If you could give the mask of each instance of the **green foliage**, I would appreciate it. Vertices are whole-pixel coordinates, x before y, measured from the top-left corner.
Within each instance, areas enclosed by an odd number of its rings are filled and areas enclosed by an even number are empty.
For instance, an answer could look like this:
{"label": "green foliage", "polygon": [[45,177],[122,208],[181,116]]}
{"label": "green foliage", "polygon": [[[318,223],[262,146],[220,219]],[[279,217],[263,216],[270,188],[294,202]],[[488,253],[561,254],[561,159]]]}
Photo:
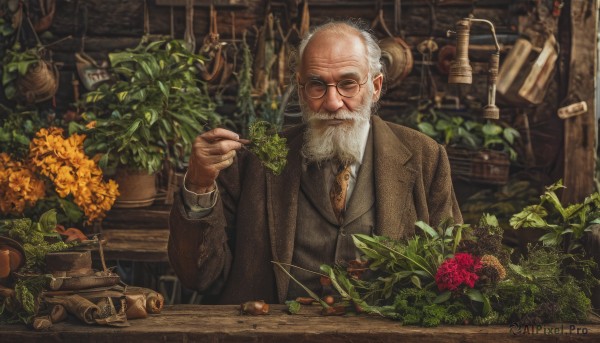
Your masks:
{"label": "green foliage", "polygon": [[418,325],[428,327],[433,327],[442,324],[463,324],[470,321],[473,316],[464,303],[457,301],[447,304],[441,305],[434,302],[436,296],[435,292],[427,290],[414,288],[406,288],[398,291],[394,301],[394,307],[404,325]]}
{"label": "green foliage", "polygon": [[537,228],[549,231],[538,239],[546,246],[559,247],[566,243],[566,252],[570,252],[577,251],[581,246],[580,240],[586,232],[591,231],[591,225],[600,224],[600,193],[596,192],[585,198],[583,202],[569,205],[565,207],[561,203],[556,191],[564,187],[561,181],[547,187],[538,204],[526,206],[522,211],[513,215],[509,222],[514,229],[527,228]]}
{"label": "green foliage", "polygon": [[[56,215],[56,210],[50,210],[42,215],[37,223],[28,218],[12,219],[0,220],[0,234],[9,236],[21,242],[25,252],[26,264],[24,268],[24,272],[41,272],[45,265],[45,257],[48,252],[56,252],[65,250],[76,245],[78,243],[66,243],[62,241],[60,235],[54,230],[57,224]],[[54,244],[48,241],[54,239]]]}
{"label": "green foliage", "polygon": [[518,131],[504,123],[488,121],[475,120],[466,115],[449,115],[430,107],[415,110],[406,120],[408,125],[416,128],[420,131],[433,138],[440,143],[445,145],[473,149],[477,150],[482,149],[488,149],[500,151],[507,153],[512,161],[517,160],[517,151],[513,148],[520,136]]}
{"label": "green foliage", "polygon": [[62,251],[77,245],[77,243],[64,243],[55,229],[57,222],[55,209],[44,213],[36,223],[29,218],[9,219],[0,220],[0,235],[8,236],[22,243],[25,254],[26,265],[19,272],[22,276],[18,278],[14,286],[16,302],[10,297],[2,299],[0,306],[0,322],[7,323],[21,322],[29,324],[38,311],[37,305],[39,296],[49,279],[44,275],[45,257],[47,253]]}
{"label": "green foliage", "polygon": [[[352,304],[364,312],[402,321],[404,325],[436,326],[443,324],[455,324],[472,323],[479,325],[502,324],[516,321],[524,323],[553,322],[557,321],[580,322],[586,321],[591,308],[591,289],[599,283],[592,273],[596,263],[582,255],[567,253],[554,246],[531,247],[526,257],[520,258],[518,263],[511,263],[505,249],[501,244],[503,233],[495,216],[484,213],[477,226],[442,223],[435,229],[423,222],[415,223],[420,230],[419,234],[405,240],[399,241],[380,236],[353,235],[354,243],[363,255],[361,264],[368,265],[367,276],[363,278],[351,273],[347,267],[340,265],[322,265],[320,269],[331,280],[331,284],[341,297],[341,304]],[[481,258],[481,268],[476,269],[477,278],[473,288],[467,286],[451,290],[441,291],[436,279],[441,265],[455,257],[458,252],[465,252],[477,259]],[[501,270],[503,277],[486,277],[485,269]],[[457,265],[445,264],[445,273],[449,273]],[[318,299],[317,295],[307,289],[313,298]]]}
{"label": "green foliage", "polygon": [[249,139],[251,140],[251,144],[249,150],[259,158],[264,166],[273,172],[273,174],[278,175],[282,172],[287,162],[288,149],[286,145],[286,139],[279,136],[272,127],[272,125],[265,121],[256,121],[249,126]]}
{"label": "green foliage", "polygon": [[371,290],[367,292],[367,297],[387,299],[391,297],[398,288],[407,287],[430,288],[435,285],[434,277],[440,264],[455,253],[466,225],[450,225],[450,223],[442,223],[438,228],[434,229],[424,222],[420,221],[415,224],[422,231],[422,235],[417,235],[413,238],[405,242],[397,242],[381,236],[373,237],[361,234],[353,235],[354,244],[370,261],[370,269],[382,274],[371,286]]}
{"label": "green foliage", "polygon": [[22,50],[20,43],[15,43],[11,49],[7,49],[2,60],[2,84],[6,98],[10,100],[15,98],[17,90],[15,83],[19,76],[23,76],[27,74],[28,70],[40,63],[43,47],[36,47]]}
{"label": "green foliage", "polygon": [[25,158],[29,152],[29,145],[36,132],[43,126],[42,122],[37,111],[17,106],[16,110],[12,110],[0,104],[0,152],[4,152],[9,154],[13,157],[19,159]]}
{"label": "green foliage", "polygon": [[583,263],[594,263],[590,260],[580,259],[573,260],[572,256],[559,251],[556,247],[530,247],[528,256],[520,261],[519,265],[509,264],[511,277],[505,282],[501,282],[498,287],[497,294],[504,301],[495,303],[495,308],[501,313],[503,318],[512,321],[553,322],[557,321],[572,322],[585,322],[591,307],[589,284],[598,284],[598,280],[590,273],[576,278],[565,271],[570,262]]}
{"label": "green foliage", "polygon": [[133,49],[109,54],[113,74],[118,75],[118,80],[111,84],[103,84],[96,90],[86,94],[83,101],[86,111],[83,116],[88,122],[95,122],[95,128],[87,129],[81,126],[72,129],[86,132],[90,138],[86,142],[86,152],[93,154],[99,153],[104,154],[100,161],[102,167],[121,165],[134,169],[152,173],[160,170],[164,158],[169,158],[172,165],[179,167],[188,159],[192,144],[196,136],[205,130],[206,126],[215,126],[222,119],[215,112],[215,106],[209,96],[205,84],[197,78],[199,65],[204,63],[203,57],[189,52],[180,40],[143,43]]}
{"label": "green foliage", "polygon": [[18,280],[15,284],[15,292],[16,298],[20,305],[20,309],[15,313],[21,322],[27,324],[31,323],[38,310],[37,305],[40,301],[38,299],[42,292],[44,287],[48,282],[47,276],[43,275],[38,275],[36,276],[30,277]]}
{"label": "green foliage", "polygon": [[525,207],[538,199],[540,192],[537,187],[530,182],[511,178],[508,183],[496,189],[487,188],[477,192],[467,198],[461,205],[461,212],[463,216],[463,220],[468,223],[476,222],[482,213],[493,213],[498,220],[501,227],[506,229],[510,228],[509,221],[512,215],[520,211]]}

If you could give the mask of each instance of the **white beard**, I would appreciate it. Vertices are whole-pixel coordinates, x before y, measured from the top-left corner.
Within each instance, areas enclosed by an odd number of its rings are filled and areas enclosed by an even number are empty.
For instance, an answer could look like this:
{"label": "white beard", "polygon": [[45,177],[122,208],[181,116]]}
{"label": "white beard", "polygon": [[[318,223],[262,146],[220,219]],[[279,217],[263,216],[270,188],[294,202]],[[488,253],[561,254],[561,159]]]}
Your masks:
{"label": "white beard", "polygon": [[[329,160],[335,160],[344,164],[350,164],[359,160],[363,152],[362,142],[356,139],[364,126],[369,125],[371,113],[372,103],[371,97],[367,96],[366,102],[354,111],[344,110],[339,110],[335,114],[329,113],[311,111],[306,104],[301,99],[300,103],[302,110],[303,118],[307,123],[307,130],[304,136],[304,142],[301,153],[308,162],[315,162],[317,163]],[[322,121],[331,118],[342,119],[352,119],[348,122],[335,126],[328,125]]]}

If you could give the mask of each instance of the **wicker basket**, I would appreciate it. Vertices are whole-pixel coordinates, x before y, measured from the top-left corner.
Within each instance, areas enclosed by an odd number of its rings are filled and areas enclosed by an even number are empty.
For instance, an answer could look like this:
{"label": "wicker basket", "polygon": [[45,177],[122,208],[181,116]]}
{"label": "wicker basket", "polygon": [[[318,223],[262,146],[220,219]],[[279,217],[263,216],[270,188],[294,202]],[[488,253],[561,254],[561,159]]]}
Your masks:
{"label": "wicker basket", "polygon": [[458,179],[473,182],[498,185],[502,185],[508,183],[510,162],[507,154],[502,152],[490,150],[472,150],[450,147],[446,147],[451,168],[452,177]]}

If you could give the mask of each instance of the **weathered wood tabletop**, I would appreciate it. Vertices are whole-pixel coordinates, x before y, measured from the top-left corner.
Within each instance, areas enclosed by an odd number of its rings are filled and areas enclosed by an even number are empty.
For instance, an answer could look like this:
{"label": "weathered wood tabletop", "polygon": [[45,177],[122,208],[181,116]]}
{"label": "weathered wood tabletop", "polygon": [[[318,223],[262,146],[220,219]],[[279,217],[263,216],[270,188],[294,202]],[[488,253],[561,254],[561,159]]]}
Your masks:
{"label": "weathered wood tabletop", "polygon": [[320,316],[318,306],[304,307],[300,314],[294,315],[286,314],[284,305],[272,305],[270,314],[261,316],[240,315],[239,306],[173,305],[165,308],[161,314],[144,319],[130,320],[130,326],[123,328],[85,325],[70,317],[67,322],[56,324],[47,331],[36,332],[23,325],[0,325],[0,342],[114,342],[282,342],[388,342],[417,341],[422,343],[435,342],[600,342],[600,324],[545,324],[539,327],[525,327],[495,326],[444,326],[433,328],[426,328],[411,326],[403,326],[398,322],[383,318],[366,316]]}

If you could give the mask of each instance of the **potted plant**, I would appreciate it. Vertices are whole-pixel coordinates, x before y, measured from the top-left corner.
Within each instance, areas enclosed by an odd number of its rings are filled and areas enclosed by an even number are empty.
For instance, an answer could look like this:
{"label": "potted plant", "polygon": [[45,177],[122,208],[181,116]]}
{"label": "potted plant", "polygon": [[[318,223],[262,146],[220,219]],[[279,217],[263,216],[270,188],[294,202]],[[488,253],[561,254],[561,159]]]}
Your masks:
{"label": "potted plant", "polygon": [[101,155],[100,164],[104,169],[116,170],[116,180],[121,186],[121,195],[116,206],[131,207],[150,205],[154,199],[154,194],[134,195],[128,199],[126,185],[136,185],[132,188],[146,190],[150,188],[155,193],[155,186],[141,186],[131,182],[118,182],[127,175],[141,175],[150,179],[150,184],[154,183],[156,173],[162,169],[164,161],[177,168],[181,168],[187,160],[194,138],[208,126],[213,126],[220,122],[220,116],[214,112],[215,106],[209,96],[205,84],[198,79],[198,65],[204,63],[203,57],[189,52],[180,40],[143,42],[135,48],[109,54],[111,69],[117,80],[113,83],[101,85],[97,90],[87,93],[82,101],[85,111],[82,116],[88,122],[88,128],[79,125],[77,129],[82,129],[91,137],[86,149],[89,153]]}
{"label": "potted plant", "polygon": [[446,146],[453,174],[456,177],[476,182],[492,184],[504,184],[508,181],[510,161],[516,161],[518,156],[514,146],[520,135],[518,131],[505,123],[479,120],[472,118],[467,113],[450,115],[432,108],[416,110],[409,117],[408,125],[416,128]]}
{"label": "potted plant", "polygon": [[11,49],[7,50],[2,61],[3,66],[2,71],[2,84],[6,98],[10,100],[17,100],[32,104],[47,100],[55,95],[58,89],[58,81],[59,77],[58,70],[54,64],[46,57],[48,50],[43,46],[39,45],[33,48],[23,49],[20,43],[16,42]]}

